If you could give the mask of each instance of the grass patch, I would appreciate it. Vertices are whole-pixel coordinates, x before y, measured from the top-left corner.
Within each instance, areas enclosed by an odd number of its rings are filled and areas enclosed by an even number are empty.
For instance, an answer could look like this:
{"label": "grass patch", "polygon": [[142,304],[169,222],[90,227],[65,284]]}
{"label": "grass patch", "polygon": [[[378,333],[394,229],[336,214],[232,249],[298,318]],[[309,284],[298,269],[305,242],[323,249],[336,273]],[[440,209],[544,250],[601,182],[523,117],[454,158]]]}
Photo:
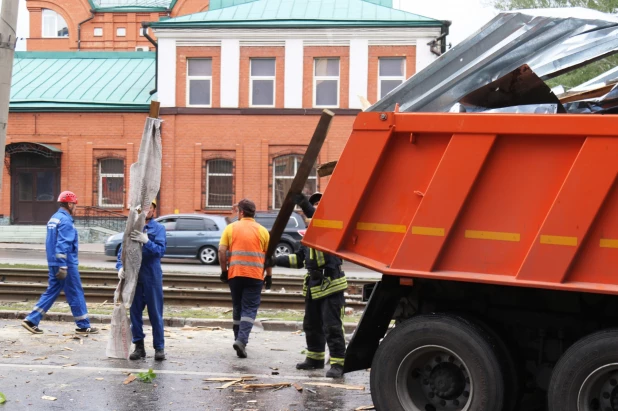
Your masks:
{"label": "grass patch", "polygon": [[[164,317],[194,318],[213,319],[223,319],[232,320],[232,315],[231,308],[213,307],[193,307],[171,306],[164,306]],[[282,321],[303,321],[304,312],[297,310],[286,310],[260,309],[258,313],[258,319],[268,319]],[[11,302],[0,302],[0,311],[31,311],[34,303]],[[95,303],[87,304],[89,314],[111,315],[113,310],[113,305],[108,303],[104,305]],[[71,313],[70,308],[66,302],[56,302],[48,313]],[[356,312],[352,315],[345,315],[344,322],[358,322],[362,313]],[[147,317],[147,311],[144,309],[144,316]]]}

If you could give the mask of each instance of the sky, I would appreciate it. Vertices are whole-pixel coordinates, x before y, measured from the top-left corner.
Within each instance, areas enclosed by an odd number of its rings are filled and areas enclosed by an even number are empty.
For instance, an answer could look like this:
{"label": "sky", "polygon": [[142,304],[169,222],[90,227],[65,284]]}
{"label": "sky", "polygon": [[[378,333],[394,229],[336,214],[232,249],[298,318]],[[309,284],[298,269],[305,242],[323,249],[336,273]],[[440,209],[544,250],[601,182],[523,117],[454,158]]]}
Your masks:
{"label": "sky", "polygon": [[[448,42],[454,46],[476,31],[497,14],[496,10],[486,4],[490,0],[393,0],[393,6],[402,10],[440,20],[448,20],[452,21],[448,38]],[[28,13],[25,0],[19,0],[20,4],[18,19],[17,33],[19,38],[27,38],[29,30]],[[17,50],[26,50],[26,41],[19,40]]]}

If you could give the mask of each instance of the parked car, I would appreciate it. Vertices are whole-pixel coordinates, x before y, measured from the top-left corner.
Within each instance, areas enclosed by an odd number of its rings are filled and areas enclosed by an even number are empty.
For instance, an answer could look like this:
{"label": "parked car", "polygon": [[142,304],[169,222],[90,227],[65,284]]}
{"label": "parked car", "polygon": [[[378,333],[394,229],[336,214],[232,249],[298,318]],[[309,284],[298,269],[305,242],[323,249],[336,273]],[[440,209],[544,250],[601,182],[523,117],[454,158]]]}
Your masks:
{"label": "parked car", "polygon": [[[293,212],[278,244],[275,250],[275,256],[285,255],[297,252],[300,247],[300,241],[302,237],[301,231],[305,231],[307,227],[303,218],[300,214]],[[277,212],[271,212],[256,212],[255,219],[256,221],[267,229],[271,230],[277,216]],[[227,222],[231,223],[237,220],[237,216],[229,217]]]}
{"label": "parked car", "polygon": [[[167,247],[164,258],[197,258],[202,264],[216,264],[218,260],[218,247],[222,233],[227,225],[226,217],[217,215],[182,214],[160,216],[156,221],[164,225],[166,229]],[[105,256],[116,256],[123,239],[123,233],[119,233],[109,237],[105,244]]]}

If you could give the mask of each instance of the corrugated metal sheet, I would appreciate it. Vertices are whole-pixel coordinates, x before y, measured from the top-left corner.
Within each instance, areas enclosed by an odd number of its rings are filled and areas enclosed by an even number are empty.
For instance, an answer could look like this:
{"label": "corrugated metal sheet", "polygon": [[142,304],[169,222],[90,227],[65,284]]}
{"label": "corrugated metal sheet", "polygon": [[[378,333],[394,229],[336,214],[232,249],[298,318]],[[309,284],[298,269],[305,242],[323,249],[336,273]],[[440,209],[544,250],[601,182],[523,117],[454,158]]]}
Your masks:
{"label": "corrugated metal sheet", "polygon": [[85,53],[65,52],[16,52],[14,61],[11,91],[11,110],[53,109],[56,111],[66,109],[75,110],[80,108],[143,110],[147,111],[151,97],[150,92],[155,86],[155,53],[133,52],[89,52]]}
{"label": "corrugated metal sheet", "polygon": [[237,26],[273,26],[294,24],[294,26],[313,25],[331,25],[335,26],[368,25],[399,26],[398,25],[440,26],[442,22],[430,18],[386,7],[362,0],[259,0],[235,6],[188,15],[166,20],[152,24],[155,28],[172,27],[187,27],[220,25]]}

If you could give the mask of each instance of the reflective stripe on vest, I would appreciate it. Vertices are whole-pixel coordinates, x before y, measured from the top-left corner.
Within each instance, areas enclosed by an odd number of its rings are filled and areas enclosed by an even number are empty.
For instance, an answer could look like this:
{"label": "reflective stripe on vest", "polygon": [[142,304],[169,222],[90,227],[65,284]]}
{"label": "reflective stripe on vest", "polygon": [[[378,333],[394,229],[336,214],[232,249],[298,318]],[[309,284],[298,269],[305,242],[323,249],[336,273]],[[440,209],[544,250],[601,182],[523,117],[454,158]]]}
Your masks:
{"label": "reflective stripe on vest", "polygon": [[260,236],[260,226],[256,221],[244,219],[234,223],[231,242],[229,248],[229,269],[228,278],[231,279],[237,276],[253,278],[263,280],[264,263],[265,253],[262,247]]}

